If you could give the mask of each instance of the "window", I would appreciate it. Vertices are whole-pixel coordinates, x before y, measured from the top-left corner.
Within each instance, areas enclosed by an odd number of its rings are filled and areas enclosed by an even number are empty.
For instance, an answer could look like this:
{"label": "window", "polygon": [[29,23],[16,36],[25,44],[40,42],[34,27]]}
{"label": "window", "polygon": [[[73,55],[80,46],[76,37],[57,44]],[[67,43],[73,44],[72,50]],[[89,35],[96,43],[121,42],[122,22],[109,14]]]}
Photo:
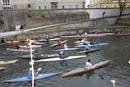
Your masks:
{"label": "window", "polygon": [[63,4],[62,9],[64,9],[65,8]]}
{"label": "window", "polygon": [[58,7],[58,2],[51,2],[51,8],[53,9],[57,9]]}
{"label": "window", "polygon": [[3,0],[3,5],[10,5],[10,1],[8,0]]}
{"label": "window", "polygon": [[31,8],[31,4],[28,4],[27,7],[30,8]]}
{"label": "window", "polygon": [[82,5],[84,9],[85,7],[85,2],[82,2]]}
{"label": "window", "polygon": [[46,5],[45,7],[44,5],[44,9],[47,9]]}
{"label": "window", "polygon": [[78,8],[78,5],[76,5],[76,8]]}
{"label": "window", "polygon": [[17,9],[17,5],[14,5],[14,8]]}
{"label": "window", "polygon": [[41,6],[38,6],[39,9],[41,9]]}

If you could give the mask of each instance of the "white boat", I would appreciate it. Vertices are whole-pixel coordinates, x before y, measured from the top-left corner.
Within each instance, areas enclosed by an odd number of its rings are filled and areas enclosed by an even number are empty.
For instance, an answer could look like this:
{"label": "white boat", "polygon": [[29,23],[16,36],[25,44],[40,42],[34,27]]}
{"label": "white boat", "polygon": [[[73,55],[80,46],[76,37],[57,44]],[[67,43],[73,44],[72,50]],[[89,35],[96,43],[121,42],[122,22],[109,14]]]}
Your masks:
{"label": "white boat", "polygon": [[0,61],[0,65],[11,64],[12,64],[18,61],[17,59],[15,60],[4,61]]}
{"label": "white boat", "polygon": [[[43,46],[41,45],[31,45],[32,48],[41,48]],[[20,48],[29,48],[29,46],[27,45],[19,45]]]}
{"label": "white boat", "polygon": [[[30,52],[30,49],[25,49],[21,48],[17,49],[13,48],[6,48],[6,50],[16,52]],[[36,50],[31,50],[34,51]]]}
{"label": "white boat", "polygon": [[37,60],[34,62],[57,62],[64,61],[77,59],[86,58],[86,55],[82,55],[80,56],[71,56],[64,58],[58,58],[60,57],[46,59]]}

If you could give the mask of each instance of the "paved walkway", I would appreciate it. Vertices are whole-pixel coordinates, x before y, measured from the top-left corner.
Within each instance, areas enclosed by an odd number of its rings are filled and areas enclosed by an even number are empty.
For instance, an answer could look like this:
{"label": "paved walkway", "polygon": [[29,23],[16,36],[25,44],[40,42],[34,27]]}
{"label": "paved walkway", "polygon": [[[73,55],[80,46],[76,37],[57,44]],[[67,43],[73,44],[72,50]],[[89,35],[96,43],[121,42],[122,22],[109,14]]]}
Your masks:
{"label": "paved walkway", "polygon": [[[62,25],[68,24],[66,23],[60,23],[58,24],[48,25],[40,27],[32,28],[24,30],[23,32],[28,32],[28,31],[41,29],[51,27]],[[5,37],[6,37],[18,34],[22,33],[22,31],[20,30],[16,30],[18,31],[12,31],[0,33],[0,38]]]}

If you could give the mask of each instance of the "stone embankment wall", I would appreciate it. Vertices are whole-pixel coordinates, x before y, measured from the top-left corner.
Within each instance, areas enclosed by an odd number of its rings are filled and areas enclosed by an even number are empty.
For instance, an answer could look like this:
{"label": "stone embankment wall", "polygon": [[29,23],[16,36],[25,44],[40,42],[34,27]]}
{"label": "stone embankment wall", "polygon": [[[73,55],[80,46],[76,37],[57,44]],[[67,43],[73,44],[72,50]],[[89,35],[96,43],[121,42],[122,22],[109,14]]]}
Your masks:
{"label": "stone embankment wall", "polygon": [[[114,24],[116,19],[116,17],[112,18],[106,18],[104,17],[114,16],[118,16],[119,14],[119,9],[113,9],[115,8],[110,9],[102,8],[104,9],[94,8],[90,8],[88,9],[68,9],[50,10],[36,10],[38,11],[32,10],[5,10],[0,13],[0,31],[10,31],[15,30],[15,26],[23,24],[25,24],[26,28],[38,27],[41,26],[50,24],[63,23],[69,23],[78,21],[79,23],[75,25],[69,25],[67,26],[74,27],[80,27],[78,26],[85,27],[99,25],[107,25]],[[128,8],[124,10],[123,13],[124,14],[130,14],[130,8]],[[129,15],[125,16],[123,17],[130,17]],[[102,19],[99,19],[100,18]],[[93,20],[94,19],[96,20]]]}

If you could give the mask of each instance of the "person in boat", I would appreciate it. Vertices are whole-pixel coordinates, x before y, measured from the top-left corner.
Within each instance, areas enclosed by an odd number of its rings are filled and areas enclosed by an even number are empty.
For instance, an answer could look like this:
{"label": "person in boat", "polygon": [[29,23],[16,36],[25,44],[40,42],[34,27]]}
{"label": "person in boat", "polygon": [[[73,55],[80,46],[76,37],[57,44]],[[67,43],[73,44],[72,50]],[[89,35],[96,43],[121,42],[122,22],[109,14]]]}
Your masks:
{"label": "person in boat", "polygon": [[61,45],[61,41],[62,43],[61,39],[58,39],[57,42],[58,45]]}
{"label": "person in boat", "polygon": [[[32,79],[32,68],[30,68],[27,74],[27,78],[30,79]],[[36,74],[34,71],[34,77],[36,77],[38,75],[42,68],[41,67],[41,66],[37,69]],[[29,82],[29,87],[32,87],[32,80],[29,80],[28,84]],[[34,87],[36,84],[37,83],[34,83]]]}
{"label": "person in boat", "polygon": [[16,45],[16,49],[20,49],[19,45]]}
{"label": "person in boat", "polygon": [[64,52],[62,51],[60,51],[59,56],[59,58],[63,59],[64,57]]}
{"label": "person in boat", "polygon": [[5,43],[5,42],[4,38],[2,38],[0,43]]}
{"label": "person in boat", "polygon": [[34,54],[34,59],[38,60],[41,56],[41,53],[37,50],[35,50],[33,54]]}
{"label": "person in boat", "polygon": [[49,42],[49,36],[48,33],[45,37],[46,41]]}
{"label": "person in boat", "polygon": [[91,58],[90,60],[89,58],[87,62],[85,62],[85,68],[88,69],[93,69],[93,66],[91,62]]}

